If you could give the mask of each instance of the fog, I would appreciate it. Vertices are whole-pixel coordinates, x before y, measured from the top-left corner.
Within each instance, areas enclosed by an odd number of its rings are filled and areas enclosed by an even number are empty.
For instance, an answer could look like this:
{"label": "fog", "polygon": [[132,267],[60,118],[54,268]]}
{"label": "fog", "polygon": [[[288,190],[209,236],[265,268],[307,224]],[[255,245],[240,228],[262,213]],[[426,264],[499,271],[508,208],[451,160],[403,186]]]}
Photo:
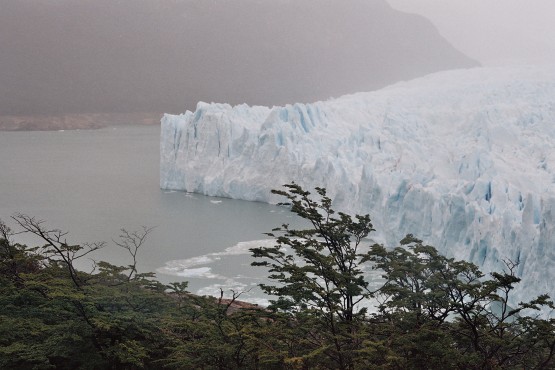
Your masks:
{"label": "fog", "polygon": [[397,0],[387,0],[396,9],[422,15],[431,20],[443,36],[457,48],[469,56],[478,60],[485,65],[514,64],[555,64],[555,1],[550,0]]}
{"label": "fog", "polygon": [[321,100],[349,93],[377,89],[400,80],[406,80],[441,70],[477,66],[477,62],[452,46],[426,18],[393,10],[385,0],[114,0],[0,0],[0,115],[118,112],[161,112],[178,113],[194,109],[198,101],[273,105]]}

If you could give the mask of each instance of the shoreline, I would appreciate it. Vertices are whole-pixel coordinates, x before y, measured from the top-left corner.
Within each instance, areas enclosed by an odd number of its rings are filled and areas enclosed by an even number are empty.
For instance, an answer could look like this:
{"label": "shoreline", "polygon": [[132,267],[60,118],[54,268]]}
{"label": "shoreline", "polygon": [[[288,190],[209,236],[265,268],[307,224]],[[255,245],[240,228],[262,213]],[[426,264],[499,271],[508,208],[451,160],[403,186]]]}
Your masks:
{"label": "shoreline", "polygon": [[138,113],[81,113],[57,115],[0,115],[0,131],[48,131],[71,130],[87,130],[98,129],[111,126],[126,125],[159,125],[163,113],[147,112],[142,112]]}

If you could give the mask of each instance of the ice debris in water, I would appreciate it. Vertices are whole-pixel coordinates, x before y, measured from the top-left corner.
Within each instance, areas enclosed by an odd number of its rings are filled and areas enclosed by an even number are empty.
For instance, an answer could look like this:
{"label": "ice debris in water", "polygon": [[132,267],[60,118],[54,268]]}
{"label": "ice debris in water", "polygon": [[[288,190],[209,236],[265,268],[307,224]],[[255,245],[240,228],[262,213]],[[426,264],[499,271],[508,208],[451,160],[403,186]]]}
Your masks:
{"label": "ice debris in water", "polygon": [[450,256],[467,259],[478,264],[485,271],[502,270],[504,258],[519,263],[517,273],[523,278],[514,300],[522,300],[544,292],[555,296],[555,202],[555,67],[480,68],[442,72],[372,92],[354,94],[323,102],[270,107],[199,103],[195,111],[176,116],[166,114],[162,120],[160,186],[164,189],[181,190],[215,196],[269,202],[279,201],[269,191],[293,180],[308,189],[317,186],[326,187],[337,208],[353,213],[370,213],[378,241],[393,247],[406,233],[411,233]]}

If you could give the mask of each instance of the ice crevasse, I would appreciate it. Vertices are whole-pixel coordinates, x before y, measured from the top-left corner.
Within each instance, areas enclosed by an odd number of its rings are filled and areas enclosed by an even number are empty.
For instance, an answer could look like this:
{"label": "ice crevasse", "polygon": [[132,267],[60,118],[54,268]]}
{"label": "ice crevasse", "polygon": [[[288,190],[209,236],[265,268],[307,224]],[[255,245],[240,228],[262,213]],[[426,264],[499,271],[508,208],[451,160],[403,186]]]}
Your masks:
{"label": "ice crevasse", "polygon": [[351,213],[369,213],[375,229],[374,239],[388,246],[395,246],[404,235],[411,233],[449,256],[472,261],[486,271],[503,269],[503,259],[518,262],[517,273],[523,279],[515,295],[516,302],[546,292],[555,298],[555,180],[555,67],[533,67],[480,68],[441,72],[372,92],[354,94],[311,104],[297,104],[275,107],[199,103],[195,111],[179,115],[166,115],[162,118],[160,188],[272,203],[280,200],[269,192],[293,180],[308,189],[318,186],[326,188],[337,209]]}

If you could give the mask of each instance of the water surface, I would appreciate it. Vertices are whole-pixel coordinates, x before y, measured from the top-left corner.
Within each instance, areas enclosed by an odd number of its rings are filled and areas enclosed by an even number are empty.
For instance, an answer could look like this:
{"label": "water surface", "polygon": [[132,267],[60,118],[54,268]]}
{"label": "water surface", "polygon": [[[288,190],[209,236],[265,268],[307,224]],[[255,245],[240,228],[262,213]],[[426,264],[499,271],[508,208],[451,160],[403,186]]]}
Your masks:
{"label": "water surface", "polygon": [[[256,240],[265,239],[264,233],[285,222],[293,221],[289,212],[280,207],[259,203],[208,197],[180,192],[170,192],[159,189],[159,127],[128,126],[95,130],[35,132],[0,132],[0,218],[15,229],[10,216],[18,212],[44,220],[47,227],[68,231],[67,242],[76,243],[106,241],[108,245],[93,257],[118,264],[126,264],[130,261],[124,251],[113,246],[112,239],[118,238],[120,228],[135,230],[142,226],[155,227],[145,246],[139,253],[139,267],[142,272],[157,271],[158,278],[163,282],[189,280],[193,291],[204,293],[218,292],[219,287],[249,290],[264,273],[250,266],[248,248],[260,245]],[[28,236],[18,236],[19,240],[31,244],[37,242]]]}

